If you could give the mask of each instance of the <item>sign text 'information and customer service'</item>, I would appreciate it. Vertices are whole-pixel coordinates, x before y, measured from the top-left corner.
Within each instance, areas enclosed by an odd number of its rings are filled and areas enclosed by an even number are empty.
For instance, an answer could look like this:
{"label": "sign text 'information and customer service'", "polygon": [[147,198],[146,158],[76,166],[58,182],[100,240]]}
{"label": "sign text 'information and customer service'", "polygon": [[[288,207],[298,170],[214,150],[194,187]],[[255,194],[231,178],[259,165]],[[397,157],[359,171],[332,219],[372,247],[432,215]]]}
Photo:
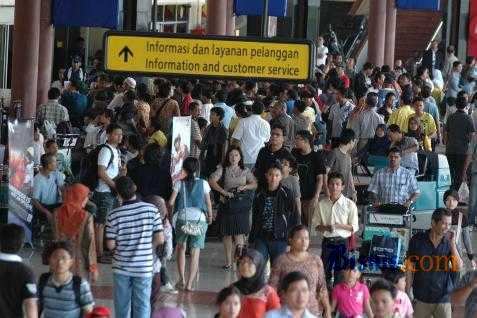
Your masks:
{"label": "sign text 'information and customer service'", "polygon": [[297,81],[309,81],[312,68],[312,46],[310,42],[284,42],[280,41],[240,38],[181,36],[167,34],[147,33],[126,33],[108,32],[105,38],[105,67],[109,71],[158,75],[223,78],[249,78]]}

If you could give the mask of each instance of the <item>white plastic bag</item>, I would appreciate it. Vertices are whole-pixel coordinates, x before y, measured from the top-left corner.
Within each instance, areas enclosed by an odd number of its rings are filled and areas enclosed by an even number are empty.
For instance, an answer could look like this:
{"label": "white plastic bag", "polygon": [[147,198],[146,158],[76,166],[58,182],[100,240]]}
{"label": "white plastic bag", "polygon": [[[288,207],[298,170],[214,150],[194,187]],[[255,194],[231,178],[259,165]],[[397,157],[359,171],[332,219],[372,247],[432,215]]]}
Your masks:
{"label": "white plastic bag", "polygon": [[458,191],[459,198],[459,202],[466,203],[468,203],[469,199],[469,195],[470,193],[468,185],[466,182],[462,182]]}

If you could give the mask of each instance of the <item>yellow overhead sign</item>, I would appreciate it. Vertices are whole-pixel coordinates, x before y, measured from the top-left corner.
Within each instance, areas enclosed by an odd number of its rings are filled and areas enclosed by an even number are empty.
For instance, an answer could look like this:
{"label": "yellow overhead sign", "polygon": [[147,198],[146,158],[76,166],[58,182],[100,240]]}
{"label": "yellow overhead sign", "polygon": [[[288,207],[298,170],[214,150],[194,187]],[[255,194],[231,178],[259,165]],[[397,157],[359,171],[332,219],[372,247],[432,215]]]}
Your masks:
{"label": "yellow overhead sign", "polygon": [[296,81],[306,81],[310,79],[312,72],[312,43],[307,41],[283,41],[271,39],[252,39],[240,37],[220,37],[194,36],[170,34],[117,32],[108,32],[105,36],[105,67],[108,71],[130,73],[139,73],[153,75],[162,75],[196,77],[229,78],[249,78]]}

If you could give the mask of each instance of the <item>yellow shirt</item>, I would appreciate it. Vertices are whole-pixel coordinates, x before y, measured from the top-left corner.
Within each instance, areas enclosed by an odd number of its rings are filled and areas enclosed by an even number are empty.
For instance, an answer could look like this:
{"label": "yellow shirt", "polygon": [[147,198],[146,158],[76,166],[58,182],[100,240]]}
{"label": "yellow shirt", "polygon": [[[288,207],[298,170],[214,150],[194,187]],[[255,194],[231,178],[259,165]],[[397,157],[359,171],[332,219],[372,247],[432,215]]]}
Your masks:
{"label": "yellow shirt", "polygon": [[[354,202],[343,195],[342,194],[334,204],[329,198],[325,198],[319,201],[318,205],[313,218],[313,228],[319,225],[326,225],[324,226],[339,224],[351,225],[353,228],[353,233],[357,232],[359,228],[357,207]],[[323,234],[324,237],[339,237],[346,238],[350,237],[352,233],[349,231],[335,228],[333,232],[325,231]]]}
{"label": "yellow shirt", "polygon": [[388,124],[388,126],[392,124],[397,124],[400,128],[401,132],[406,133],[407,133],[408,129],[408,120],[410,116],[414,114],[414,109],[409,105],[403,105],[397,109],[391,114],[387,124]]}

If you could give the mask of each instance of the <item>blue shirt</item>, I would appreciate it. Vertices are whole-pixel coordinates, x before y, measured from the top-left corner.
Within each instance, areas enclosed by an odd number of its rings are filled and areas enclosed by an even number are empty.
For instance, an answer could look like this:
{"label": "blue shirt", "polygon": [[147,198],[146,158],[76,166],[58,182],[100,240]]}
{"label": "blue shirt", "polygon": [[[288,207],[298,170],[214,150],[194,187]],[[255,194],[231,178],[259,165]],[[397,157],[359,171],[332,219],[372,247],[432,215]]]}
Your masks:
{"label": "blue shirt", "polygon": [[65,106],[69,110],[70,117],[75,118],[82,118],[87,108],[88,102],[86,96],[78,92],[70,92],[66,91],[68,92],[63,93],[61,100],[61,104]]}
{"label": "blue shirt", "polygon": [[34,177],[33,184],[33,199],[35,199],[39,202],[44,205],[52,205],[57,204],[61,202],[61,194],[60,190],[64,185],[64,175],[56,169],[47,176],[40,172]]}
{"label": "blue shirt", "polygon": [[439,122],[440,115],[439,114],[439,110],[437,106],[431,99],[432,98],[426,98],[424,102],[424,112],[426,112],[430,114],[434,119],[437,122]]}
{"label": "blue shirt", "polygon": [[222,121],[223,124],[226,129],[229,129],[229,126],[232,119],[235,114],[235,112],[233,108],[229,106],[222,102],[221,102],[214,104],[214,107],[218,107],[223,109],[224,111],[224,117]]}
{"label": "blue shirt", "polygon": [[[287,306],[283,306],[282,308],[269,311],[266,313],[265,318],[293,318],[293,314],[292,313],[288,308]],[[316,316],[312,314],[306,309],[301,317],[302,318],[316,318]]]}

